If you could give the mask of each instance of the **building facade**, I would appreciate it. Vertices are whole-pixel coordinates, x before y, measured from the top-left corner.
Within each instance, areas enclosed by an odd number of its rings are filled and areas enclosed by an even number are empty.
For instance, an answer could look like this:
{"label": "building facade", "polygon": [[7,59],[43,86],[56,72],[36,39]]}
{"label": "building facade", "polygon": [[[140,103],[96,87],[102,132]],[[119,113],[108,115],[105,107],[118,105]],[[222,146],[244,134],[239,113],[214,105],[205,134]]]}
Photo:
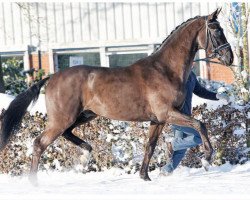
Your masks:
{"label": "building facade", "polygon": [[[143,57],[150,55],[175,28],[183,22],[192,17],[199,15],[206,15],[211,13],[222,5],[219,3],[200,3],[196,2],[190,3],[173,2],[151,3],[79,3],[75,2],[39,3],[12,3],[2,2],[0,5],[0,54],[2,59],[14,56],[23,59],[25,70],[44,68],[46,74],[53,73],[74,65],[81,64],[108,67],[120,67],[128,65]],[[233,75],[230,69],[223,66],[215,66],[201,62],[197,64],[197,73],[203,78],[208,78],[225,81],[229,83],[233,81]],[[205,57],[205,51],[200,51],[196,56],[201,58]]]}

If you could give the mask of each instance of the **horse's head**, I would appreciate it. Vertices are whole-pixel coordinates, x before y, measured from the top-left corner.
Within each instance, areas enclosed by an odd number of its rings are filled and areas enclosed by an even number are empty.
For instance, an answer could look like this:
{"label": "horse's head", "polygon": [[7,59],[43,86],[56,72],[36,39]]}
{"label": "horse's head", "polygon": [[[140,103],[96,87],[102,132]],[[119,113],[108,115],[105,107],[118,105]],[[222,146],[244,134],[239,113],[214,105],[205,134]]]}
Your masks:
{"label": "horse's head", "polygon": [[204,17],[205,21],[204,28],[202,28],[199,34],[199,46],[204,49],[205,49],[208,55],[213,58],[216,57],[225,65],[230,66],[233,62],[233,53],[230,45],[227,41],[222,28],[217,20],[217,17],[221,10],[217,9],[216,11],[209,15]]}

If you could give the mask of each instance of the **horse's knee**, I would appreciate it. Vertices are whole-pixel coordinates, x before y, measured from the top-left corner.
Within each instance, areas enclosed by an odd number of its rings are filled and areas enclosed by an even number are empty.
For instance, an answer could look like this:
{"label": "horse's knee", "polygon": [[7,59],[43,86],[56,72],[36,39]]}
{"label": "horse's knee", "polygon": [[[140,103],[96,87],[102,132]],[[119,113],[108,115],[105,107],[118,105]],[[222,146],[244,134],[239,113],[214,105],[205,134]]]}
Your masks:
{"label": "horse's knee", "polygon": [[47,147],[51,142],[51,138],[48,136],[44,134],[43,134],[39,136],[34,140],[33,147],[35,153],[40,154],[44,152]]}
{"label": "horse's knee", "polygon": [[45,146],[42,144],[41,140],[41,137],[37,137],[34,141],[33,146],[33,152],[35,153],[32,153],[36,155],[43,154],[41,153],[45,150]]}
{"label": "horse's knee", "polygon": [[38,137],[34,140],[33,145],[33,150],[36,152],[41,152],[42,150],[41,143],[41,139],[42,138]]}

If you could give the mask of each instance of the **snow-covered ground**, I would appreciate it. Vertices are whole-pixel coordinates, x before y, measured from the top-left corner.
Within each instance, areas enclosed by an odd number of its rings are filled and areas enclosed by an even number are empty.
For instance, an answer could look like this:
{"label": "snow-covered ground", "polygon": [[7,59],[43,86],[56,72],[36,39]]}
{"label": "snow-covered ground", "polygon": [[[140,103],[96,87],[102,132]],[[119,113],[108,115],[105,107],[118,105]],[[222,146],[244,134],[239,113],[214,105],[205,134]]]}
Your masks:
{"label": "snow-covered ground", "polygon": [[[39,171],[38,177],[39,181],[39,187],[34,187],[29,182],[27,176],[19,177],[12,177],[6,174],[0,174],[0,200],[11,199],[25,200],[34,199],[68,200],[87,199],[138,199],[193,199],[228,199],[250,199],[250,162],[243,165],[231,166],[230,164],[226,164],[219,167],[215,166],[211,167],[210,171],[206,172],[202,169],[192,169],[184,167],[180,167],[175,171],[173,175],[166,177],[159,176],[159,171],[156,170],[149,174],[152,180],[151,182],[146,182],[140,179],[138,173],[134,174],[127,174],[123,171],[119,169],[113,169],[102,172],[93,172],[85,174],[77,173],[72,171],[68,172],[51,172]],[[221,100],[216,102],[202,99],[194,95],[193,102],[193,107],[207,102],[209,108],[214,109],[220,105],[227,103]],[[44,113],[46,112],[44,95],[40,95],[37,103],[30,110],[32,114],[38,111]],[[0,94],[0,109],[7,108],[13,97],[5,94]]]}
{"label": "snow-covered ground", "polygon": [[171,200],[178,199],[221,199],[234,200],[246,199],[250,199],[250,162],[243,165],[233,166],[229,164],[225,164],[219,167],[214,166],[207,172],[202,169],[192,169],[184,167],[180,167],[170,176],[159,176],[159,171],[156,170],[149,174],[152,180],[151,182],[146,182],[140,179],[138,173],[134,174],[127,174],[123,171],[119,169],[113,169],[102,172],[93,172],[85,174],[77,173],[71,171],[62,173],[58,172],[39,172],[38,176],[39,182],[39,187],[33,187],[29,182],[26,176],[22,177],[11,177],[7,175],[0,175],[0,200],[9,199],[28,200],[49,199],[54,200],[58,199],[62,200],[93,199],[117,199],[167,199]]}

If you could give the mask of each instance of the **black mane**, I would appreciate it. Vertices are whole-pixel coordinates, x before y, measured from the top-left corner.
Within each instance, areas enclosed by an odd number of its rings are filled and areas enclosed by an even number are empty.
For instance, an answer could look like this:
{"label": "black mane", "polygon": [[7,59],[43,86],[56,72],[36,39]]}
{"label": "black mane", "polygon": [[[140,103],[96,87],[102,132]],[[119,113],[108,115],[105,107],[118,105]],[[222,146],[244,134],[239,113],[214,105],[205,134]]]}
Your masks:
{"label": "black mane", "polygon": [[189,22],[198,18],[202,16],[197,15],[199,16],[196,16],[192,18],[190,18],[186,21],[185,21],[179,25],[173,30],[171,32],[163,41],[160,45],[154,52],[156,52],[164,43],[164,42],[168,40],[172,34],[182,26]]}

